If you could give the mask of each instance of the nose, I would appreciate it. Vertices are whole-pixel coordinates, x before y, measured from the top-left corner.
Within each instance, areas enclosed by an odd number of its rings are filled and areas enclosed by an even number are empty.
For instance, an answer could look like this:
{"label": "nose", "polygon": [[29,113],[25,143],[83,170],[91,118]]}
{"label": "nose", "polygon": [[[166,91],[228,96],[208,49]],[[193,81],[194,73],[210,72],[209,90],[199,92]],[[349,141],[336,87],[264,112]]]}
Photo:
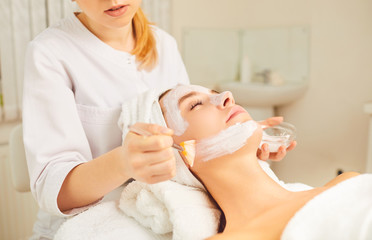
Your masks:
{"label": "nose", "polygon": [[225,108],[235,104],[235,101],[231,92],[230,91],[226,91],[219,94],[219,99],[218,104],[217,106],[221,108]]}

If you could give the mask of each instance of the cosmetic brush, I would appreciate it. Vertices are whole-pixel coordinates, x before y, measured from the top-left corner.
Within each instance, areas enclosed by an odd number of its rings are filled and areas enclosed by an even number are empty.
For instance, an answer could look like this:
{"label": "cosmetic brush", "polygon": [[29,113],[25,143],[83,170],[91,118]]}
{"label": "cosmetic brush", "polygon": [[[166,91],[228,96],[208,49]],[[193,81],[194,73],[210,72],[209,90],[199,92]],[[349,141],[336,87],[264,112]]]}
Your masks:
{"label": "cosmetic brush", "polygon": [[[189,140],[187,141],[181,142],[179,145],[175,143],[173,143],[172,147],[180,152],[184,157],[188,164],[192,167],[194,162],[195,156],[195,140]],[[139,135],[144,136],[150,136],[154,135],[145,130],[134,126],[132,125],[128,127],[130,131]]]}

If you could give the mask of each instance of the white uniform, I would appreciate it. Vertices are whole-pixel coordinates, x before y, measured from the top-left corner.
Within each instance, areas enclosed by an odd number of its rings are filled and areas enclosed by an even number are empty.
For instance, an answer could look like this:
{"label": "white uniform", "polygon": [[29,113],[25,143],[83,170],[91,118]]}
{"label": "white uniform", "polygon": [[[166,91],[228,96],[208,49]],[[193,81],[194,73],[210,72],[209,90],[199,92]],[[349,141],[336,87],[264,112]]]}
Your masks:
{"label": "white uniform", "polygon": [[128,53],[116,50],[101,41],[94,35],[79,21],[75,15],[71,14],[68,18],[47,29],[35,38],[29,45],[26,57],[23,106],[23,118],[24,140],[30,177],[31,190],[34,196],[42,210],[38,215],[39,219],[34,227],[34,235],[33,239],[52,238],[59,225],[64,221],[64,217],[83,211],[85,208],[75,209],[71,212],[63,213],[57,207],[57,197],[64,179],[71,169],[80,164],[91,160],[121,145],[121,132],[117,124],[120,112],[120,106],[123,101],[151,88],[168,89],[179,83],[188,84],[189,80],[175,40],[164,31],[154,27],[159,57],[158,65],[150,72],[136,70],[135,56]]}

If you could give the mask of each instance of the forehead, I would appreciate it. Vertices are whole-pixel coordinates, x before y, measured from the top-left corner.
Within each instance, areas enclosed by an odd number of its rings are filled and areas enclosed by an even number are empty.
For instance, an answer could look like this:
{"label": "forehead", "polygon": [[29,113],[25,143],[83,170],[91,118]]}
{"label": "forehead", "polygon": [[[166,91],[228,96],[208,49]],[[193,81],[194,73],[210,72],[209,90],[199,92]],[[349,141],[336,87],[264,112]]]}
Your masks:
{"label": "forehead", "polygon": [[210,93],[210,89],[207,88],[202,86],[196,85],[178,85],[170,91],[171,93],[186,94],[190,92],[197,92],[206,93]]}
{"label": "forehead", "polygon": [[160,96],[159,101],[161,107],[164,114],[166,112],[166,108],[173,109],[174,111],[174,108],[178,108],[178,101],[184,96],[192,92],[199,92],[209,94],[211,93],[211,90],[207,88],[197,85],[178,85],[172,89],[165,92]]}
{"label": "forehead", "polygon": [[201,86],[195,85],[179,85],[177,86],[168,92],[168,94],[166,94],[165,99],[170,100],[177,100],[182,97],[191,92],[197,92],[209,94],[211,93],[211,90],[207,88]]}

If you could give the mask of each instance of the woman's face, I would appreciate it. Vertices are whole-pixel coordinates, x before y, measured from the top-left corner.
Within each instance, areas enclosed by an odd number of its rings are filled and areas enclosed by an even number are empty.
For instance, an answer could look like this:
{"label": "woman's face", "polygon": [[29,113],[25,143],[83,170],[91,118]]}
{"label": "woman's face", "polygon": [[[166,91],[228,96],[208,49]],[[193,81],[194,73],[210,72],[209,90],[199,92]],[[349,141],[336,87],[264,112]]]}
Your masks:
{"label": "woman's face", "polygon": [[97,24],[103,26],[107,28],[120,28],[126,26],[131,23],[133,17],[137,11],[142,1],[143,0],[113,0],[109,1],[107,0],[76,0],[76,1],[80,8],[89,20],[91,24]]}
{"label": "woman's face", "polygon": [[[179,121],[175,115],[179,114],[185,124],[186,122],[185,128],[179,136],[175,135],[173,140],[177,143],[192,139],[199,140],[215,135],[225,129],[238,123],[244,122],[252,119],[245,109],[240,106],[235,104],[235,102],[231,92],[218,93],[212,90],[198,86],[193,85],[189,86],[181,85],[174,88],[161,98],[160,103],[168,126],[172,125],[176,128],[184,123],[176,123],[170,124],[170,122]],[[177,112],[173,106],[177,106]]]}

